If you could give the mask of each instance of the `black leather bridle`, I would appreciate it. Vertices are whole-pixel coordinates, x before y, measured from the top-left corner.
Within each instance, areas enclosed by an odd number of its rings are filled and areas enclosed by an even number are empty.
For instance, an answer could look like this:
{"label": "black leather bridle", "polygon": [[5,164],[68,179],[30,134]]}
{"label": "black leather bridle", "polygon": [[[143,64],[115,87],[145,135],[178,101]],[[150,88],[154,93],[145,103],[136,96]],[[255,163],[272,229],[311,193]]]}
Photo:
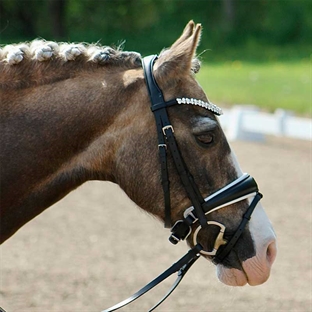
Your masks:
{"label": "black leather bridle", "polygon": [[[153,66],[157,56],[156,54],[143,58],[142,63],[146,82],[151,102],[151,109],[154,114],[156,122],[158,141],[159,156],[161,167],[161,181],[164,193],[165,211],[165,227],[171,227],[171,235],[169,239],[173,244],[177,244],[180,240],[184,240],[191,234],[193,224],[195,229],[193,235],[193,241],[194,247],[185,255],[159,276],[133,295],[127,299],[101,312],[107,312],[114,311],[126,305],[135,300],[167,278],[174,273],[178,271],[178,276],[176,281],[164,297],[153,307],[148,311],[152,311],[157,307],[169,296],[178,285],[188,270],[194,263],[199,258],[200,254],[210,256],[213,262],[217,264],[222,262],[227,256],[235,245],[243,232],[257,204],[263,196],[258,192],[258,187],[254,179],[249,174],[244,174],[232,182],[206,198],[203,198],[196,184],[183,159],[177,144],[174,134],[174,129],[169,119],[167,112],[167,107],[174,105],[179,104],[179,99],[175,99],[165,102],[162,92],[157,84],[153,75]],[[182,219],[177,221],[172,227],[171,220],[170,193],[170,185],[167,167],[167,152],[170,152],[180,179],[193,206],[186,209]],[[237,202],[250,198],[253,197],[250,204],[233,236],[227,242],[223,237],[226,227],[221,223],[214,221],[207,221],[207,215],[217,210]],[[215,240],[214,246],[212,250],[204,250],[203,246],[197,242],[197,237],[200,230],[208,227],[210,225],[214,225],[219,227],[219,232]],[[218,115],[218,111],[213,104],[207,103],[209,109]]]}

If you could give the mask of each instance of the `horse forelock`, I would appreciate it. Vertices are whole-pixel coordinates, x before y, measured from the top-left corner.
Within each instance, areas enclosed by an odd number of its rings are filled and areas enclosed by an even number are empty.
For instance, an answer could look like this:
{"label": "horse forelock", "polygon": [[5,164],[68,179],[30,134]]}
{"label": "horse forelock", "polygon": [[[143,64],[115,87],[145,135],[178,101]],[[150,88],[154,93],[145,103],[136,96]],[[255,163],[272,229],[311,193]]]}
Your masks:
{"label": "horse forelock", "polygon": [[4,46],[0,48],[0,62],[9,65],[23,65],[26,61],[37,62],[55,61],[57,60],[62,62],[81,61],[76,63],[82,64],[95,63],[100,65],[104,65],[110,63],[114,63],[120,65],[124,65],[128,67],[137,67],[140,63],[141,57],[139,53],[133,52],[127,52],[123,51],[119,48],[115,49],[107,46],[102,46],[98,44],[76,43],[61,43],[37,39],[30,42],[25,42],[17,44],[12,44]]}

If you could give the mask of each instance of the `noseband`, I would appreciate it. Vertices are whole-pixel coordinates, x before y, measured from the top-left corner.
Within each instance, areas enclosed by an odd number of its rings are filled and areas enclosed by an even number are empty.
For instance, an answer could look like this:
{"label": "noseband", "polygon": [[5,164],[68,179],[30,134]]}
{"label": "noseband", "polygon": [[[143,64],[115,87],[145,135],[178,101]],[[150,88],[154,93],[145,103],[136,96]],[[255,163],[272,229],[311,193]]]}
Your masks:
{"label": "noseband", "polygon": [[[215,265],[221,263],[227,256],[233,248],[243,232],[257,204],[263,196],[259,193],[257,184],[253,178],[248,174],[244,174],[232,182],[206,198],[202,196],[197,185],[187,167],[183,159],[177,144],[174,134],[174,129],[169,119],[167,112],[167,107],[179,104],[187,104],[198,105],[210,110],[218,116],[222,113],[220,109],[213,104],[194,99],[173,99],[166,102],[160,89],[153,75],[153,65],[158,56],[152,55],[143,59],[142,63],[146,82],[151,102],[151,109],[154,114],[156,122],[158,141],[159,156],[161,168],[161,181],[164,193],[165,215],[165,227],[171,228],[171,235],[168,240],[174,244],[186,239],[192,232],[194,226],[193,241],[194,247],[184,256],[163,273],[132,296],[116,305],[101,312],[107,312],[114,311],[128,304],[138,298],[174,273],[178,271],[178,278],[166,295],[152,308],[148,311],[152,311],[157,307],[169,296],[178,285],[188,270],[199,257],[200,254],[210,256]],[[193,206],[186,209],[181,220],[176,221],[172,227],[171,218],[170,193],[170,185],[167,167],[167,152],[170,152],[180,179]],[[226,228],[224,225],[216,221],[207,221],[207,215],[222,208],[238,202],[253,197],[250,204],[233,236],[228,240],[223,239]],[[204,250],[203,246],[197,241],[198,234],[202,229],[206,229],[210,225],[219,226],[219,232],[215,240],[214,245],[212,250]]]}

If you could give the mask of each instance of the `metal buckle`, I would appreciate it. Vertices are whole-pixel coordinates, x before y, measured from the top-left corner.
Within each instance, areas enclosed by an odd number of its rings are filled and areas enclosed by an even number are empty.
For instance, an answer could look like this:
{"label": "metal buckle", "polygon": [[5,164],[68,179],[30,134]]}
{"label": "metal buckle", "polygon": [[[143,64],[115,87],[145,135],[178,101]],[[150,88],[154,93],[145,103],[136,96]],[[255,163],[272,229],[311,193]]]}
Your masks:
{"label": "metal buckle", "polygon": [[161,149],[159,148],[163,148],[167,149],[167,145],[165,144],[158,144],[158,148]]}
{"label": "metal buckle", "polygon": [[[177,220],[173,226],[172,225],[171,232],[172,234],[170,235],[169,240],[171,243],[176,244],[181,240],[185,240],[190,235],[192,231],[190,226],[186,224],[185,224],[183,220]],[[182,228],[184,224],[185,228],[183,229],[182,230],[184,232],[177,233],[179,232],[178,226],[182,226]],[[181,227],[180,229],[181,231]],[[178,233],[179,235],[177,235]],[[179,237],[180,236],[182,237]]]}
{"label": "metal buckle", "polygon": [[173,244],[175,245],[181,240],[173,234],[171,234],[169,238],[169,241]]}
{"label": "metal buckle", "polygon": [[162,129],[164,135],[166,135],[165,130],[166,130],[171,128],[173,134],[174,132],[174,130],[172,125],[167,125],[168,126],[164,126]]}
{"label": "metal buckle", "polygon": [[[220,227],[220,230],[215,241],[213,249],[211,251],[207,251],[201,250],[200,253],[204,255],[212,256],[216,255],[216,254],[218,250],[221,245],[224,245],[228,242],[223,238],[225,230],[226,227],[222,224],[218,222],[214,221],[207,221],[207,224],[210,225],[210,224],[215,225]],[[197,236],[200,230],[201,230],[201,226],[198,226],[194,233],[193,237],[193,241],[194,245],[197,245],[198,244],[197,240]]]}
{"label": "metal buckle", "polygon": [[194,209],[194,207],[192,206],[188,208],[184,211],[183,215],[184,217],[184,219],[186,219],[190,216],[195,220],[191,223],[193,223],[198,220],[193,213]]}

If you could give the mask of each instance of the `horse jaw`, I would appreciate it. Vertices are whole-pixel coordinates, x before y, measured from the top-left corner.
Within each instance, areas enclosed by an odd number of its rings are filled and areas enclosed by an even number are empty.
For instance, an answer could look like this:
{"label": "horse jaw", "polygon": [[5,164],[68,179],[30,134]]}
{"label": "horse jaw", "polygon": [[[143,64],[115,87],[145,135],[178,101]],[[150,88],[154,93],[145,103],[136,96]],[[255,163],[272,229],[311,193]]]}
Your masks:
{"label": "horse jaw", "polygon": [[[242,266],[243,270],[239,270],[234,268],[230,268],[226,267],[221,264],[217,264],[217,275],[220,281],[225,284],[231,286],[243,286],[248,283],[249,285],[254,286],[259,285],[267,281],[270,275],[270,271],[273,263],[276,257],[277,250],[276,243],[276,237],[272,226],[261,204],[258,203],[249,222],[249,230],[255,247],[256,255],[242,262]],[[239,177],[242,173],[235,156],[232,151],[232,160]]]}

